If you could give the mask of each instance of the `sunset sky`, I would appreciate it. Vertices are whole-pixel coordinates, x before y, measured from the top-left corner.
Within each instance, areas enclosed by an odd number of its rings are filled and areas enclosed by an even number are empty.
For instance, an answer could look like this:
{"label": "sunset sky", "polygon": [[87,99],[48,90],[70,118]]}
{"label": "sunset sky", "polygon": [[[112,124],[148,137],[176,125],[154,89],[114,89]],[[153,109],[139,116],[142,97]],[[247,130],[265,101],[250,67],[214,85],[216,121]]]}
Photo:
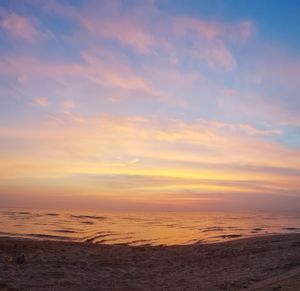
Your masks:
{"label": "sunset sky", "polygon": [[300,1],[294,0],[204,0],[194,1],[160,0],[87,1],[79,0],[0,0],[0,206],[143,210],[191,210],[300,209]]}

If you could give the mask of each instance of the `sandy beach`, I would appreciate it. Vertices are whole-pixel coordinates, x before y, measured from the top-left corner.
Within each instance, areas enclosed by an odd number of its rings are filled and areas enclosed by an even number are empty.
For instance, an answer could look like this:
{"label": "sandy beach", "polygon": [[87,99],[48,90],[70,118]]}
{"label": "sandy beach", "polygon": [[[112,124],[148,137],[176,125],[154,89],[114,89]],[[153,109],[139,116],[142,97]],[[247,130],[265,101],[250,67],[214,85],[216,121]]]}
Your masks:
{"label": "sandy beach", "polygon": [[[300,290],[300,234],[291,234],[289,235],[278,235],[241,239],[222,243],[179,246],[142,246],[134,247],[123,245],[110,245],[48,241],[39,241],[20,239],[0,238],[0,290]],[[17,253],[24,253],[26,262],[19,264],[7,260],[10,256],[14,258]]]}

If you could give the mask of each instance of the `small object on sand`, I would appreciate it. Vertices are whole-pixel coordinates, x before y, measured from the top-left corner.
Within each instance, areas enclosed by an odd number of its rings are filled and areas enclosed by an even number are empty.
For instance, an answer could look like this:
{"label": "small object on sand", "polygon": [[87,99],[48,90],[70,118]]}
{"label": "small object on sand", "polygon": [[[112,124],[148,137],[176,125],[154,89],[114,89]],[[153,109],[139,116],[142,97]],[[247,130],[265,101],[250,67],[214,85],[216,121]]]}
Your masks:
{"label": "small object on sand", "polygon": [[23,264],[25,261],[25,255],[22,253],[18,253],[15,257],[15,263],[18,264]]}
{"label": "small object on sand", "polygon": [[12,256],[6,256],[5,259],[6,262],[9,263],[13,263],[14,259]]}

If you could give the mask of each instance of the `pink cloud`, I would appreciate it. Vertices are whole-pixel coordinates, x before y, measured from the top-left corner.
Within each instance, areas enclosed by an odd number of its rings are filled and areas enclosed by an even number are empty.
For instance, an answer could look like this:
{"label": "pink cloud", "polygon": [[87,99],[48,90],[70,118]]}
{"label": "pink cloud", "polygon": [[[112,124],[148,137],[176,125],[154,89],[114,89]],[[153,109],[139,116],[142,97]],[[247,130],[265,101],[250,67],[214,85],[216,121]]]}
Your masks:
{"label": "pink cloud", "polygon": [[61,83],[65,80],[75,79],[83,84],[89,84],[86,82],[91,82],[105,87],[109,87],[118,90],[136,91],[139,92],[139,96],[154,98],[162,98],[162,94],[154,87],[152,86],[151,82],[139,74],[125,62],[123,64],[117,63],[113,65],[105,62],[105,54],[104,58],[97,56],[96,52],[92,51],[91,52],[87,52],[82,55],[85,61],[85,64],[55,64],[31,58],[25,57],[3,58],[0,62],[0,73],[7,75],[12,75],[28,83],[35,78],[40,78],[47,77],[47,78]]}
{"label": "pink cloud", "polygon": [[220,22],[206,21],[189,17],[178,17],[174,19],[173,25],[174,29],[177,35],[184,35],[190,32],[194,32],[196,35],[202,39],[213,40],[217,39],[230,40],[238,40],[242,41],[247,39],[252,34],[254,27],[253,23],[250,21],[244,21],[236,24],[232,24],[224,22]]}
{"label": "pink cloud", "polygon": [[79,10],[70,5],[63,4],[58,1],[49,1],[42,4],[42,6],[45,10],[50,11],[62,17],[74,20],[79,23],[83,30],[83,37],[86,37],[87,33],[91,36],[116,39],[121,43],[127,45],[141,53],[148,53],[150,50],[154,42],[153,36],[149,28],[144,22],[148,15],[155,10],[154,5],[151,1],[144,1],[139,4],[128,12],[124,12],[122,9],[122,3],[119,1],[102,1],[101,2],[94,1],[88,5],[84,5],[83,9]]}
{"label": "pink cloud", "polygon": [[[166,55],[174,65],[178,65],[178,52],[182,51],[195,58],[203,60],[207,63],[210,68],[218,70],[231,71],[236,67],[237,62],[228,45],[228,42],[241,44],[249,38],[253,32],[254,28],[253,22],[248,20],[236,23],[232,23],[219,21],[210,21],[189,17],[175,17],[164,14],[158,9],[153,1],[144,1],[137,4],[129,10],[124,8],[121,2],[104,1],[100,6],[96,1],[89,5],[84,5],[82,9],[78,10],[72,6],[64,5],[57,1],[53,1],[43,4],[46,10],[50,10],[59,15],[74,20],[79,23],[81,28],[76,34],[76,40],[78,37],[85,39],[88,37],[113,39],[118,41],[121,45],[125,45],[138,52],[143,54],[162,55]],[[186,44],[185,39],[192,33],[195,42],[192,47]]]}
{"label": "pink cloud", "polygon": [[49,102],[48,98],[46,97],[40,96],[42,97],[39,97],[34,100],[34,104],[38,105],[39,106],[44,107],[48,106]]}
{"label": "pink cloud", "polygon": [[11,13],[2,13],[2,18],[0,22],[0,27],[5,30],[8,34],[12,35],[15,37],[21,38],[29,42],[32,42],[37,37],[38,33],[38,32],[32,20],[26,17],[20,16],[14,13],[10,12]]}
{"label": "pink cloud", "polygon": [[71,100],[64,100],[61,105],[63,113],[68,114],[70,113],[71,109],[73,109],[75,106],[74,102]]}
{"label": "pink cloud", "polygon": [[94,20],[87,17],[81,17],[80,21],[83,27],[93,34],[97,36],[110,38],[114,38],[125,44],[131,46],[141,53],[145,53],[149,52],[154,40],[151,35],[141,24],[136,23],[129,18],[118,19],[114,21],[108,20]]}
{"label": "pink cloud", "polygon": [[175,35],[181,39],[183,39],[191,34],[193,35],[194,43],[194,47],[191,53],[192,53],[199,58],[205,60],[211,68],[220,69],[227,71],[231,71],[236,67],[237,63],[233,55],[228,48],[228,42],[243,42],[248,39],[252,32],[254,26],[251,21],[246,21],[236,24],[217,22],[205,21],[188,17],[176,17],[173,22],[173,28]]}
{"label": "pink cloud", "polygon": [[220,45],[214,45],[211,50],[208,51],[207,56],[207,61],[210,67],[215,68],[221,68],[225,70],[226,71],[231,71],[235,68],[237,63],[234,57],[229,51],[223,44],[218,44]]}

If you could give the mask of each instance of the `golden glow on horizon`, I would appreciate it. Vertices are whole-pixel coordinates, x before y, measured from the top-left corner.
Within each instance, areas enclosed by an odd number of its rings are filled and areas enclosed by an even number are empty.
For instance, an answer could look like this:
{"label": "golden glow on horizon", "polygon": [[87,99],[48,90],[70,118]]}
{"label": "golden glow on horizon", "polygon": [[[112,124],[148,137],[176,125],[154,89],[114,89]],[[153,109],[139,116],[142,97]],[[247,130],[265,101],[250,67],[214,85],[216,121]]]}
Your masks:
{"label": "golden glow on horizon", "polygon": [[[219,201],[221,197],[215,198],[213,193],[256,193],[269,194],[296,190],[299,185],[297,178],[300,163],[294,157],[297,152],[282,148],[271,142],[265,141],[247,130],[237,134],[232,125],[224,131],[225,124],[220,131],[220,124],[209,124],[205,121],[194,124],[185,124],[181,122],[166,120],[166,129],[154,119],[127,118],[123,119],[105,116],[95,120],[82,120],[85,125],[78,125],[76,120],[72,119],[61,120],[61,124],[27,126],[22,129],[5,129],[0,132],[1,136],[9,140],[13,138],[25,146],[21,149],[11,146],[0,153],[2,160],[0,167],[2,189],[9,189],[13,191],[22,188],[25,193],[31,191],[40,191],[40,195],[58,191],[68,195],[108,197],[117,197],[138,202],[147,201],[168,201],[173,204],[182,201],[186,203],[198,201]],[[166,198],[171,194],[185,193],[183,197]],[[193,193],[197,193],[200,197],[188,197]],[[212,197],[200,196],[212,192]],[[289,168],[284,167],[289,160]],[[19,187],[14,186],[17,180]]]}

